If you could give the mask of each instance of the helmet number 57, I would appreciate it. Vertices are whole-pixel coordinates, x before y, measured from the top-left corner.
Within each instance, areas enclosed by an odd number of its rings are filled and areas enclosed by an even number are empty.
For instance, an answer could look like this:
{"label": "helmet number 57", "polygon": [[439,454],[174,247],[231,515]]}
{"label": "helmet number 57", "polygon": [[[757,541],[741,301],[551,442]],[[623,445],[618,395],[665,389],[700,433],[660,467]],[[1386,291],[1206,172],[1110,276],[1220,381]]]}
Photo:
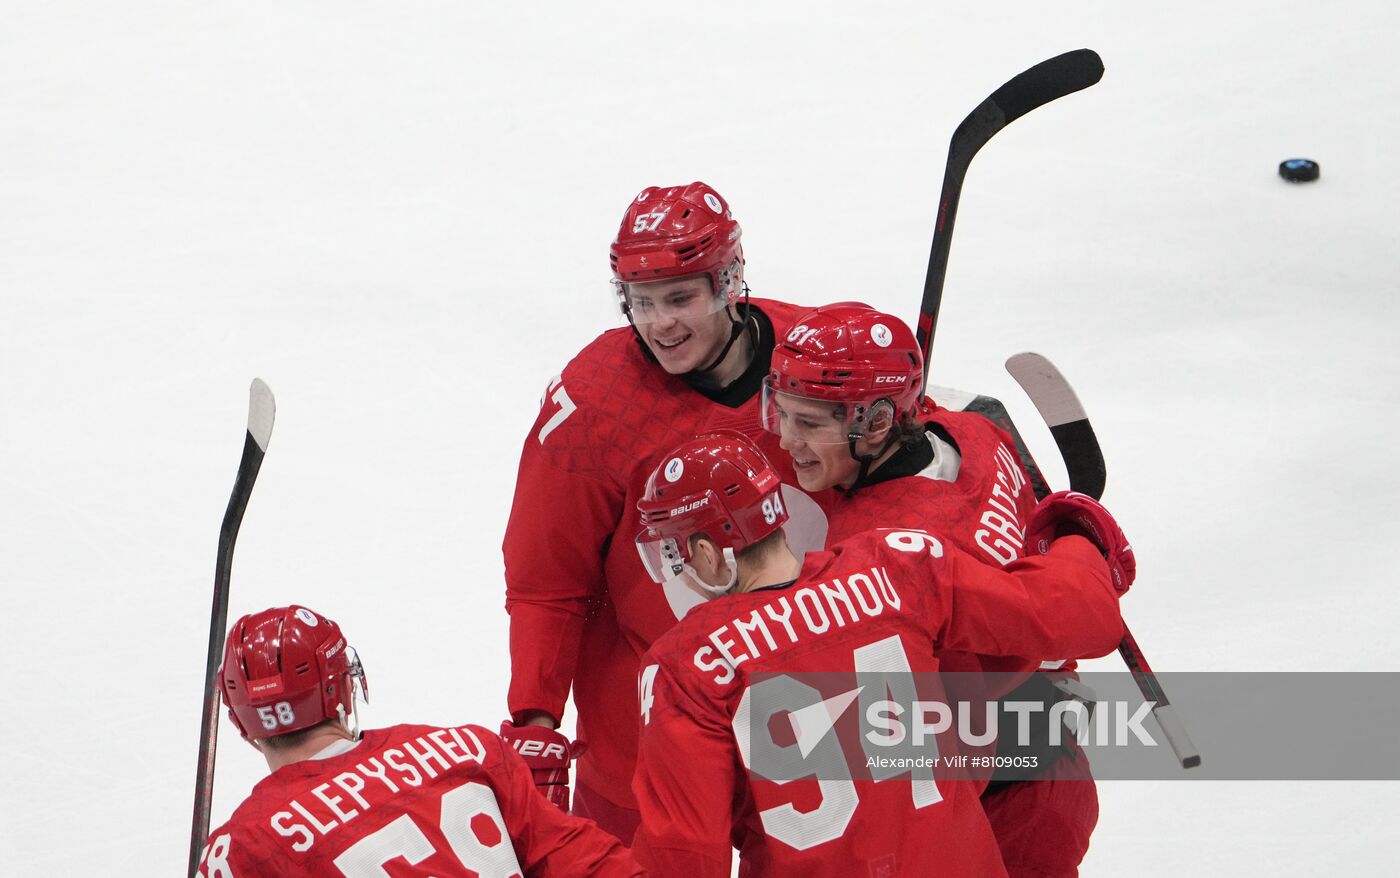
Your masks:
{"label": "helmet number 57", "polygon": [[654,232],[666,215],[666,211],[641,214],[634,218],[632,231],[635,233]]}

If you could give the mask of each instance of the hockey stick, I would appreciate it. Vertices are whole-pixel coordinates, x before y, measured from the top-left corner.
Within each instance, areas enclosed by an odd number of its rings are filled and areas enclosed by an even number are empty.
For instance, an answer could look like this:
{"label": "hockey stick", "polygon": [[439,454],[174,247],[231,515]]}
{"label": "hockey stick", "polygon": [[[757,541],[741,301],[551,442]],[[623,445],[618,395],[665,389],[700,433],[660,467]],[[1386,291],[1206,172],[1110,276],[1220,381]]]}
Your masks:
{"label": "hockey stick", "polygon": [[1095,84],[1101,79],[1104,69],[1099,55],[1087,48],[1072,51],[1041,62],[1006,82],[969,114],[956,129],[950,141],[939,206],[917,327],[917,337],[924,356],[924,382],[927,387],[932,347],[945,278],[953,229],[961,190],[972,159],[989,140],[1013,121],[1042,105]]}
{"label": "hockey stick", "polygon": [[[1098,499],[1102,496],[1106,479],[1106,470],[1100,446],[1083,407],[1073,389],[1055,365],[1040,354],[1025,352],[1013,356],[1006,361],[1007,370],[1027,394],[1049,427],[1065,462],[1071,489]],[[1155,703],[1152,709],[1167,741],[1183,768],[1191,768],[1200,765],[1201,756],[1147,662],[1140,648],[1125,624],[1119,653],[1132,674],[1144,698]]]}
{"label": "hockey stick", "polygon": [[1028,448],[1002,402],[996,398],[935,385],[927,387],[927,395],[941,408],[951,411],[976,413],[983,416],[1011,436],[1035,496],[1039,499],[1047,495],[1050,490],[1042,474],[1032,458]]}
{"label": "hockey stick", "polygon": [[1038,353],[1024,352],[1012,356],[1006,362],[1006,369],[1027,394],[1048,426],[1065,463],[1071,490],[1099,499],[1103,495],[1106,481],[1106,467],[1098,441],[1086,414],[1073,389],[1054,364]]}
{"label": "hockey stick", "polygon": [[251,385],[246,438],[232,493],[223,519],[219,538],[204,686],[204,698],[199,755],[189,853],[189,876],[196,877],[209,827],[218,725],[217,720],[220,692],[215,680],[224,644],[233,551],[240,526],[270,438],[275,415],[275,400],[268,386],[260,379],[254,379]]}

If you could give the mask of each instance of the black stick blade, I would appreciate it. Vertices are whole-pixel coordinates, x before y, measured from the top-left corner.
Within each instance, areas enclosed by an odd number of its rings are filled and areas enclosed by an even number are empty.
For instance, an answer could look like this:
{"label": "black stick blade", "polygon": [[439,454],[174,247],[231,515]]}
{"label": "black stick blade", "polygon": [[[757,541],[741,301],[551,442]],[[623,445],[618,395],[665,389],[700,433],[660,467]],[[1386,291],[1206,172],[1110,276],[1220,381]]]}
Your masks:
{"label": "black stick blade", "polygon": [[1003,85],[992,94],[991,100],[999,107],[1006,125],[1039,106],[1096,84],[1103,76],[1104,68],[1101,58],[1095,51],[1085,48],[1068,52],[1046,60],[1026,70]]}
{"label": "black stick blade", "polygon": [[1097,53],[1088,48],[1065,53],[1037,64],[1014,77],[981,102],[959,125],[950,140],[934,233],[915,335],[924,354],[924,379],[927,384],[954,224],[961,192],[971,161],[981,148],[1012,121],[1042,105],[1095,84],[1104,74],[1103,64]]}
{"label": "black stick blade", "polygon": [[1106,483],[1106,466],[1099,443],[1083,407],[1073,389],[1055,365],[1042,355],[1024,351],[1011,357],[1006,362],[1007,370],[1028,395],[1049,428],[1065,463],[1071,489],[1098,499],[1102,496]]}

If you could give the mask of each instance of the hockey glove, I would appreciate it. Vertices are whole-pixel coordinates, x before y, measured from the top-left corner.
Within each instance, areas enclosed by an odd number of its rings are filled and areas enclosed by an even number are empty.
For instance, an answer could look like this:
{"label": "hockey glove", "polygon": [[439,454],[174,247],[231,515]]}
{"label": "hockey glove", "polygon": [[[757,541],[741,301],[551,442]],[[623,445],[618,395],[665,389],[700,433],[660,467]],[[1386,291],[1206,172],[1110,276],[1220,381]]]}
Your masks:
{"label": "hockey glove", "polygon": [[1082,536],[1095,544],[1105,556],[1115,588],[1120,596],[1128,591],[1135,578],[1136,564],[1133,550],[1115,519],[1103,505],[1087,495],[1070,491],[1061,491],[1049,495],[1040,502],[1031,514],[1026,531],[1026,544],[1031,552],[1045,555],[1054,539],[1070,535]]}
{"label": "hockey glove", "polygon": [[531,725],[517,726],[508,720],[501,724],[500,737],[517,751],[531,770],[536,787],[555,805],[567,812],[569,808],[569,766],[571,761],[583,752],[583,744],[576,742],[571,744],[568,739],[557,731],[543,726]]}

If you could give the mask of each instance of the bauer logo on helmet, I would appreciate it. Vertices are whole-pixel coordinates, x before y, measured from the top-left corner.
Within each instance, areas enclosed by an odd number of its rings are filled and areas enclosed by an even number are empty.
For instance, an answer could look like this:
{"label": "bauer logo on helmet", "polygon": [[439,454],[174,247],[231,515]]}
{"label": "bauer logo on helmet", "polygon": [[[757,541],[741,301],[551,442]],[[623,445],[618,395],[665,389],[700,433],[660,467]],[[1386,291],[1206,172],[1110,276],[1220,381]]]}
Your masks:
{"label": "bauer logo on helmet", "polygon": [[669,514],[671,518],[708,505],[709,501],[709,497],[704,497],[690,503],[671,509]]}

